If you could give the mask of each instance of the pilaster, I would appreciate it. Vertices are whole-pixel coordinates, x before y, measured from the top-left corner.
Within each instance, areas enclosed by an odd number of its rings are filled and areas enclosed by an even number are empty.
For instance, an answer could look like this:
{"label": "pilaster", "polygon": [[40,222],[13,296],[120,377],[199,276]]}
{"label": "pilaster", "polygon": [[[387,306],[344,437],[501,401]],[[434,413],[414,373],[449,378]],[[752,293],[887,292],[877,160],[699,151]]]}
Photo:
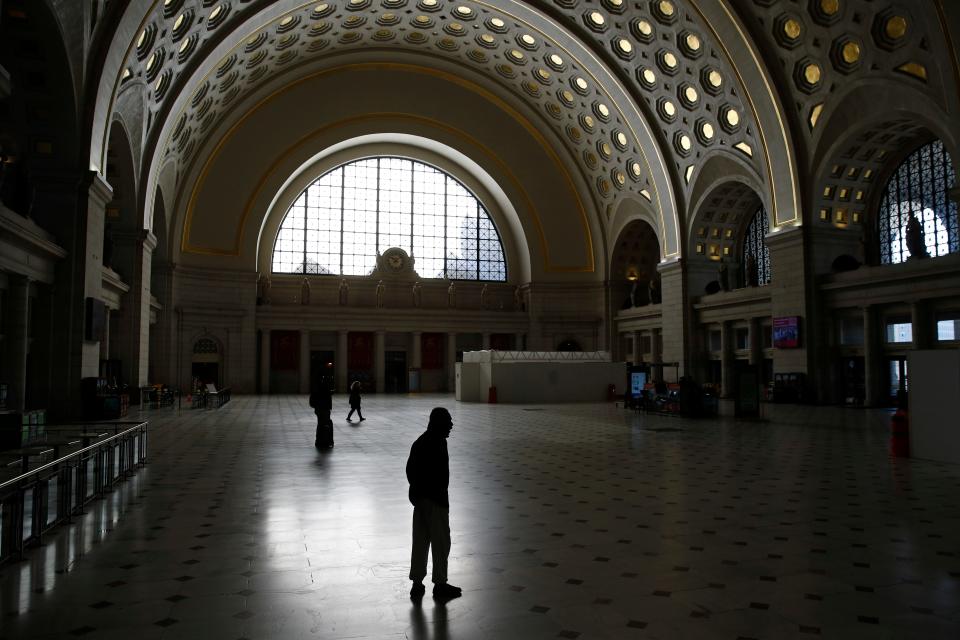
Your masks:
{"label": "pilaster", "polygon": [[689,365],[688,357],[689,316],[683,264],[681,259],[668,262],[662,262],[657,267],[661,277],[662,343],[662,362],[678,363],[678,376],[684,376]]}
{"label": "pilaster", "polygon": [[60,319],[58,330],[54,332],[53,352],[58,354],[60,366],[56,367],[51,384],[51,396],[59,400],[51,406],[56,417],[81,414],[80,381],[86,377],[96,377],[99,373],[100,348],[98,342],[85,340],[87,298],[101,300],[103,239],[105,206],[112,198],[112,188],[98,173],[90,171],[84,174],[39,177],[43,188],[38,190],[34,210],[44,217],[57,218],[61,234],[57,239],[69,253],[57,266],[53,291],[53,303]]}
{"label": "pilaster", "polygon": [[798,316],[800,325],[800,346],[796,348],[776,350],[774,354],[774,372],[794,372],[805,373],[809,371],[809,356],[813,352],[817,326],[813,323],[808,310],[807,277],[804,249],[804,229],[800,227],[789,227],[782,230],[768,234],[765,240],[769,250],[771,269],[771,282],[768,286],[771,290],[771,313],[773,318]]}
{"label": "pilaster", "polygon": [[335,364],[336,390],[340,393],[347,393],[348,377],[348,331],[340,329],[337,333],[337,345],[335,357]]}
{"label": "pilaster", "polygon": [[418,369],[422,369],[422,332],[418,331],[411,332],[411,338],[412,368]]}
{"label": "pilaster", "polygon": [[882,359],[878,320],[876,310],[871,304],[862,308],[864,335],[864,395],[864,406],[875,406],[879,403]]}
{"label": "pilaster", "polygon": [[454,392],[456,384],[455,375],[456,356],[457,350],[457,334],[454,332],[448,332],[447,337],[446,360],[447,392]]}
{"label": "pilaster", "polygon": [[310,356],[311,352],[310,345],[310,331],[306,329],[300,329],[300,336],[299,371],[299,391],[302,395],[310,393],[310,365],[311,367]]}
{"label": "pilaster", "polygon": [[385,392],[385,342],[386,332],[383,330],[378,330],[375,334],[375,389],[377,394]]}
{"label": "pilaster", "polygon": [[118,247],[125,246],[132,262],[129,270],[130,290],[126,295],[122,305],[116,334],[117,350],[121,360],[121,368],[126,383],[134,389],[149,384],[150,316],[151,290],[151,272],[153,252],[157,245],[157,238],[148,230],[140,230],[132,233],[115,232],[114,238]]}
{"label": "pilaster", "polygon": [[260,335],[261,348],[260,351],[260,394],[268,394],[270,391],[270,376],[271,354],[271,331],[268,329],[262,329]]}
{"label": "pilaster", "polygon": [[911,303],[911,320],[912,326],[913,348],[918,350],[925,349],[930,349],[934,342],[933,330],[934,326],[926,301],[918,300]]}
{"label": "pilaster", "polygon": [[735,390],[735,383],[734,379],[735,373],[735,360],[733,347],[734,337],[733,323],[730,321],[723,321],[721,325],[721,397],[726,398],[730,398],[734,396]]}

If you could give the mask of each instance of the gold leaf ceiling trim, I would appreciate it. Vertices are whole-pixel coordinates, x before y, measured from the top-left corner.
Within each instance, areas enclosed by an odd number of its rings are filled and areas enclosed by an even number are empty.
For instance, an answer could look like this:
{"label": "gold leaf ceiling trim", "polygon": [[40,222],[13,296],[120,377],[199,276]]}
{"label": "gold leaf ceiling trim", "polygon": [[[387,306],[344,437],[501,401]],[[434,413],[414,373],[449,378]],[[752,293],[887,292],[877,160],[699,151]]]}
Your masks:
{"label": "gold leaf ceiling trim", "polygon": [[[792,202],[786,204],[792,204],[793,217],[784,219],[778,217],[780,209],[775,186],[774,172],[767,142],[769,132],[765,131],[751,92],[749,91],[738,66],[734,64],[729,48],[700,8],[697,0],[689,0],[690,4],[699,15],[730,62],[730,66],[744,90],[745,97],[757,125],[757,131],[764,154],[764,159],[771,198],[775,227],[787,224],[800,225],[801,221],[800,213],[801,209],[797,195],[796,170],[793,156],[790,152],[789,138],[781,109],[775,109],[779,133],[788,152],[786,156],[788,164],[787,172],[790,181]],[[735,26],[736,32],[743,41],[749,43],[754,41],[744,33],[739,20],[732,14],[727,2],[720,2],[719,4],[728,17],[731,24]],[[778,95],[771,85],[765,74],[761,75],[764,86],[774,105],[778,104],[777,99]],[[754,47],[745,47],[758,69],[766,69],[766,65],[759,60]]]}

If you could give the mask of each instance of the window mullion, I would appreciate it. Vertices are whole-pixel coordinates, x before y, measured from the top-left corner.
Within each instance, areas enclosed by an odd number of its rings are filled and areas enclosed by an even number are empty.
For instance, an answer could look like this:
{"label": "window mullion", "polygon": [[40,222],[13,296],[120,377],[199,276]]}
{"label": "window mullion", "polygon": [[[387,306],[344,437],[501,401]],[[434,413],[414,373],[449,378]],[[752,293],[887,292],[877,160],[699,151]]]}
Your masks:
{"label": "window mullion", "polygon": [[380,183],[381,157],[376,159],[377,163],[376,180],[376,195],[375,218],[375,250],[377,255],[380,255],[379,232],[380,204]]}
{"label": "window mullion", "polygon": [[341,275],[343,275],[344,269],[344,259],[343,254],[344,248],[345,226],[345,214],[344,210],[345,200],[345,180],[346,168],[341,166],[340,171],[340,189],[341,193],[340,204],[340,266],[339,270]]}
{"label": "window mullion", "polygon": [[308,208],[307,204],[309,200],[309,186],[303,195],[303,245],[302,250],[301,273],[306,276],[306,263],[307,255],[306,251],[307,231],[308,225],[307,220],[308,212]]}
{"label": "window mullion", "polygon": [[474,225],[477,231],[477,250],[476,267],[475,271],[477,275],[477,280],[480,280],[480,202],[474,202],[473,204],[476,211],[476,222]]}
{"label": "window mullion", "polygon": [[410,221],[410,256],[414,255],[414,195],[415,183],[415,169],[413,161],[410,159],[410,205],[409,209]]}
{"label": "window mullion", "polygon": [[443,183],[444,197],[443,228],[443,235],[444,239],[443,248],[443,254],[444,274],[449,280],[450,278],[449,270],[447,263],[448,257],[448,248],[447,244],[449,235],[447,218],[448,214],[448,191],[447,186],[449,178],[445,176]]}

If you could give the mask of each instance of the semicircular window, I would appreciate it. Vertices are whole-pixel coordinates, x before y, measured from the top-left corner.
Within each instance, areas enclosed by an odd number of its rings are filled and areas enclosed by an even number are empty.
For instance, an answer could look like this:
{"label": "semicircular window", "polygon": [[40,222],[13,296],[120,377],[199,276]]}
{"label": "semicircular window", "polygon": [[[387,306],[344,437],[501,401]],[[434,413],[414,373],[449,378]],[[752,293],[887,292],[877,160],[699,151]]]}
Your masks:
{"label": "semicircular window", "polygon": [[414,268],[421,277],[465,280],[507,281],[506,263],[499,233],[484,206],[463,184],[445,172],[424,163],[400,157],[374,157],[350,162],[327,172],[304,190],[285,214],[273,249],[272,268],[274,273],[369,276],[375,268],[377,255],[393,247],[401,248],[415,259]]}
{"label": "semicircular window", "polygon": [[[912,256],[911,247],[923,247],[927,256],[936,257],[960,251],[960,239],[958,235],[958,206],[949,196],[957,181],[949,153],[939,139],[913,152],[899,167],[887,184],[878,213],[878,234],[881,264],[892,264],[904,262]],[[912,217],[914,222],[909,230]]]}

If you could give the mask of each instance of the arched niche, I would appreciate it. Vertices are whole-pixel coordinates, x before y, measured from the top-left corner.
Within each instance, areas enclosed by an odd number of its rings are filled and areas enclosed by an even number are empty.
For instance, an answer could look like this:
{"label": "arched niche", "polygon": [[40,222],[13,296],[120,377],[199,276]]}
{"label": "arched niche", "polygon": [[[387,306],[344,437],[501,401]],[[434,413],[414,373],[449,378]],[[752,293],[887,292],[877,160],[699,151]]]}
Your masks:
{"label": "arched niche", "polygon": [[660,290],[660,277],[657,268],[661,255],[661,250],[656,231],[650,223],[642,219],[635,219],[622,227],[612,248],[608,277],[611,301],[620,309],[642,306],[657,302],[656,295],[652,290]]}
{"label": "arched niche", "polygon": [[[687,258],[688,288],[693,296],[701,295],[710,281],[721,281],[725,276],[729,288],[734,288],[743,282],[743,269],[741,263],[745,233],[759,210],[765,207],[756,184],[747,177],[741,175],[733,178],[722,178],[716,175],[709,186],[705,185],[693,211],[688,242]],[[725,265],[726,276],[721,275],[721,264]]]}
{"label": "arched niche", "polygon": [[213,384],[218,389],[222,387],[224,378],[224,365],[225,355],[223,342],[213,335],[206,332],[193,337],[190,355],[190,367],[191,387],[196,387],[199,380],[199,388],[204,389],[206,384]]}
{"label": "arched niche", "polygon": [[[176,205],[174,229],[183,262],[198,266],[255,271],[262,253],[263,220],[272,210],[275,195],[286,192],[291,175],[308,179],[301,169],[330,149],[344,149],[363,136],[397,135],[426,140],[414,146],[432,153],[442,168],[456,159],[460,165],[455,175],[491,197],[484,202],[507,201],[511,206],[495,213],[499,228],[521,228],[522,234],[513,232],[515,253],[511,272],[529,281],[538,279],[595,280],[602,278],[602,230],[588,186],[570,163],[562,143],[536,127],[535,117],[506,107],[474,85],[455,82],[451,74],[416,67],[376,65],[353,65],[342,71],[356,89],[349,102],[330,104],[322,121],[298,106],[316,102],[335,92],[344,80],[338,73],[322,74],[302,83],[282,88],[273,99],[245,113],[215,147],[206,149],[181,182]],[[516,211],[516,218],[509,220],[510,208]],[[391,111],[383,111],[384,104],[390,104]]]}
{"label": "arched niche", "polygon": [[705,212],[710,211],[708,202],[717,195],[714,191],[718,188],[732,189],[731,183],[741,184],[751,190],[767,212],[769,225],[772,229],[776,225],[776,221],[770,210],[771,205],[761,179],[752,167],[734,154],[726,151],[715,151],[700,167],[693,177],[693,183],[690,193],[690,213],[686,220],[685,233],[688,243],[685,249],[687,258],[696,255],[694,244],[690,244],[697,236],[697,225],[703,221],[699,217]]}
{"label": "arched niche", "polygon": [[[358,159],[379,156],[395,156],[413,159],[437,167],[458,180],[479,199],[490,215],[500,234],[506,260],[509,281],[519,284],[531,281],[531,250],[519,215],[513,203],[499,183],[476,162],[456,149],[431,139],[413,135],[392,133],[394,134],[370,134],[347,140],[327,148],[309,159],[284,180],[267,205],[258,235],[256,265],[259,273],[271,273],[271,258],[278,230],[288,210],[304,189],[320,176],[337,167]],[[264,188],[264,196],[269,195]]]}
{"label": "arched niche", "polygon": [[957,158],[958,145],[957,132],[952,120],[924,92],[904,86],[893,92],[876,82],[861,82],[849,88],[838,103],[821,120],[822,127],[816,139],[810,195],[811,201],[810,216],[812,227],[820,237],[813,245],[813,264],[816,272],[828,272],[833,261],[840,255],[849,255],[864,263],[875,263],[877,258],[877,214],[882,196],[890,178],[907,156],[925,143],[941,139],[952,158]]}
{"label": "arched niche", "polygon": [[124,123],[118,118],[111,127],[107,154],[106,177],[112,188],[112,199],[105,207],[103,265],[115,270],[127,283],[131,283],[136,271],[136,253],[134,245],[139,236],[141,222],[137,209],[137,191],[136,170],[131,143]]}
{"label": "arched niche", "polygon": [[611,258],[617,242],[626,228],[634,222],[639,220],[647,223],[654,231],[659,250],[658,259],[664,259],[663,243],[664,224],[665,222],[660,212],[653,207],[652,203],[640,198],[625,196],[618,200],[616,204],[611,207],[607,227],[607,251],[608,259],[606,263],[608,269],[607,278],[611,278],[612,273],[610,270]]}
{"label": "arched niche", "polygon": [[[171,91],[155,90],[149,104],[151,128],[145,144],[146,167],[156,166],[162,157],[184,155],[179,174],[188,175],[192,154],[209,141],[221,138],[224,123],[229,123],[243,104],[257,104],[270,99],[272,93],[322,69],[348,61],[349,66],[376,57],[397,69],[399,61],[418,58],[424,67],[452,69],[458,83],[472,76],[519,110],[535,113],[541,120],[537,126],[561,141],[552,147],[580,172],[587,194],[605,204],[621,190],[648,191],[669,222],[668,254],[677,255],[676,207],[668,160],[661,155],[655,130],[623,82],[593,50],[593,38],[589,44],[535,4],[500,0],[475,4],[469,0],[461,5],[441,3],[430,13],[440,22],[461,13],[494,17],[510,31],[506,39],[533,38],[532,49],[550,53],[546,68],[534,74],[546,87],[571,86],[588,99],[583,103],[572,94],[560,100],[586,114],[594,112],[605,126],[567,127],[567,117],[555,102],[558,91],[540,87],[522,67],[542,57],[517,50],[507,50],[508,58],[518,60],[517,68],[500,64],[502,57],[471,50],[469,60],[462,59],[465,49],[445,46],[449,40],[440,30],[421,33],[424,54],[414,52],[404,38],[385,38],[381,35],[392,30],[359,29],[342,38],[333,38],[332,46],[296,46],[280,55],[259,59],[261,52],[244,45],[264,33],[308,18],[316,5],[282,2],[235,5],[223,29],[200,29],[193,33],[201,42],[186,64],[180,55],[166,61],[162,72],[172,78]],[[91,165],[96,167],[101,126],[105,115],[118,108],[124,82],[147,74],[149,57],[135,49],[141,33],[148,33],[152,43],[173,50],[173,22],[156,4],[150,7],[131,5],[118,23],[116,42],[111,45],[100,81],[93,119]],[[615,132],[619,150],[602,152],[606,160],[574,149],[570,145],[606,146]],[[198,92],[210,89],[213,96],[223,95],[208,108],[206,100],[192,101]],[[177,136],[180,122],[187,123],[194,136],[184,145]],[[334,95],[346,98],[353,89],[342,86],[322,99],[325,110]],[[350,7],[353,11],[375,14],[383,8],[375,6]],[[242,79],[217,69],[232,63]],[[399,91],[380,103],[389,106],[407,91]],[[148,181],[156,177],[150,168]],[[403,33],[409,26],[396,27]]]}

